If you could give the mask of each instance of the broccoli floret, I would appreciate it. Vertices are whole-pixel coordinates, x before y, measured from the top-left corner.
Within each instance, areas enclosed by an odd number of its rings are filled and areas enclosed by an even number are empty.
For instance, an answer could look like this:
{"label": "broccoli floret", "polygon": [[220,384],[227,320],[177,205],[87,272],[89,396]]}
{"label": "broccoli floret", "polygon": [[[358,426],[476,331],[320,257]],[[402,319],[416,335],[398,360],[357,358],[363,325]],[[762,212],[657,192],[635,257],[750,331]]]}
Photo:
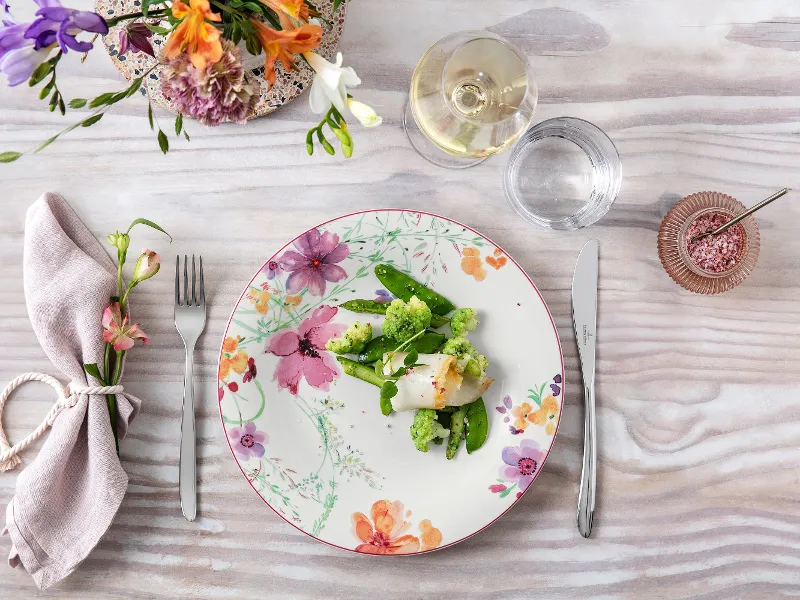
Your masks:
{"label": "broccoli floret", "polygon": [[462,308],[455,311],[451,318],[450,324],[453,335],[458,337],[461,336],[465,336],[470,332],[476,329],[479,324],[475,309],[470,308]]}
{"label": "broccoli floret", "polygon": [[345,331],[342,337],[330,339],[326,344],[327,349],[338,354],[355,354],[361,352],[372,339],[372,325],[369,323],[361,323],[357,321]]}
{"label": "broccoli floret", "polygon": [[489,366],[489,362],[486,357],[478,353],[468,339],[459,336],[447,340],[441,352],[457,358],[457,369],[460,374],[468,374],[479,378],[485,376],[487,370]]}
{"label": "broccoli floret", "polygon": [[400,299],[393,300],[386,310],[386,318],[382,326],[384,335],[402,343],[430,326],[432,312],[424,301],[419,300],[416,296],[412,296],[408,303]]}
{"label": "broccoli floret", "polygon": [[410,429],[411,436],[414,442],[416,449],[422,452],[428,452],[429,448],[428,443],[438,438],[444,438],[449,435],[449,431],[442,426],[437,419],[437,411],[430,409],[420,409],[416,413]]}

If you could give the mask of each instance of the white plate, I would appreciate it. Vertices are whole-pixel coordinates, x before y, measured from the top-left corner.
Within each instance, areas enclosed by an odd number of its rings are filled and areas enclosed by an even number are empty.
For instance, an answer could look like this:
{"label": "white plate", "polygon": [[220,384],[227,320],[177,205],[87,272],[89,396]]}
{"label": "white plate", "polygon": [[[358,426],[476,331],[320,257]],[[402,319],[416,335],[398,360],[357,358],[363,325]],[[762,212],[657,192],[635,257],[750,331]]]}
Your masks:
{"label": "white plate", "polygon": [[[319,540],[340,548],[374,554],[404,554],[428,551],[457,543],[489,525],[510,508],[537,476],[553,444],[561,413],[564,372],[561,348],[554,322],[539,292],[524,271],[495,244],[470,228],[440,216],[399,210],[377,210],[348,215],[326,222],[296,238],[269,259],[244,290],[230,318],[220,356],[219,375],[220,412],[230,448],[245,477],[263,500],[289,523]],[[446,460],[443,446],[432,445],[428,453],[417,452],[408,433],[414,411],[383,416],[379,410],[379,389],[343,374],[333,354],[324,350],[324,341],[356,320],[370,320],[378,329],[382,317],[351,313],[336,306],[349,299],[382,297],[382,286],[372,271],[379,263],[391,263],[442,294],[458,306],[477,308],[482,325],[469,337],[491,362],[489,374],[497,380],[484,396],[489,418],[489,433],[484,447],[468,455],[463,444],[454,460]]]}

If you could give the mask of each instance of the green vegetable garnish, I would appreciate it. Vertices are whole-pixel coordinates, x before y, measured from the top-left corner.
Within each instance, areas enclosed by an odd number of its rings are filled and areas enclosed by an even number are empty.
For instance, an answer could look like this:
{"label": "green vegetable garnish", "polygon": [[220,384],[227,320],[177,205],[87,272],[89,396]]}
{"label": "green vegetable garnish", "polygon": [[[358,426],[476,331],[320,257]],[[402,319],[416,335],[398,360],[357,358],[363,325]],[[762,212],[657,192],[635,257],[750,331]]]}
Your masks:
{"label": "green vegetable garnish", "polygon": [[448,436],[448,430],[443,427],[437,419],[437,411],[430,409],[420,409],[416,413],[410,429],[411,436],[414,442],[416,449],[422,452],[428,452],[429,448],[428,443],[438,438],[443,438]]}
{"label": "green vegetable garnish", "polygon": [[342,337],[330,339],[326,344],[327,349],[338,354],[355,354],[361,352],[372,339],[373,328],[370,323],[361,323],[357,321],[345,331]]}
{"label": "green vegetable garnish", "polygon": [[431,309],[414,295],[407,303],[400,299],[393,300],[386,311],[386,317],[382,326],[383,334],[402,343],[421,333],[430,326],[431,318]]}
{"label": "green vegetable garnish", "polygon": [[380,264],[375,267],[375,274],[387,290],[404,301],[410,301],[413,296],[417,297],[428,305],[432,312],[438,315],[445,315],[456,309],[455,305],[444,297],[409,276],[386,264]]}
{"label": "green vegetable garnish", "polygon": [[471,308],[462,308],[455,311],[451,318],[450,322],[451,330],[454,336],[465,336],[470,332],[476,329],[479,324],[475,310]]}

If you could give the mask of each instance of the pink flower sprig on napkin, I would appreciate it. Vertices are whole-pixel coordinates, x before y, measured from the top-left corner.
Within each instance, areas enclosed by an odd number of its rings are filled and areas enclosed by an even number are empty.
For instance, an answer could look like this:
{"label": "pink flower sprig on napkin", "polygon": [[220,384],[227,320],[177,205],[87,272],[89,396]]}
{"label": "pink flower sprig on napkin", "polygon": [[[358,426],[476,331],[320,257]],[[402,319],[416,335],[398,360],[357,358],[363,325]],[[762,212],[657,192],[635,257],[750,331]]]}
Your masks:
{"label": "pink flower sprig on napkin", "polygon": [[[128,307],[128,297],[132,290],[142,282],[154,276],[160,269],[160,255],[152,250],[143,249],[135,264],[132,277],[126,286],[123,275],[123,267],[127,258],[127,252],[130,245],[130,232],[137,224],[145,225],[163,233],[173,240],[166,231],[154,222],[141,218],[133,221],[126,232],[109,234],[107,238],[108,243],[117,249],[117,296],[109,299],[110,305],[104,309],[101,321],[103,329],[103,339],[105,343],[103,363],[102,367],[94,363],[84,365],[85,372],[99,381],[102,385],[113,386],[119,383],[125,353],[133,347],[136,340],[140,340],[146,345],[150,340],[137,323],[131,323]],[[117,452],[119,452],[117,424],[118,413],[115,395],[108,395],[107,401]]]}
{"label": "pink flower sprig on napkin", "polygon": [[105,309],[102,320],[102,324],[104,329],[103,338],[106,343],[111,345],[115,351],[126,351],[134,347],[134,339],[140,339],[145,345],[149,344],[149,338],[144,332],[140,330],[138,324],[129,325],[129,316],[122,317],[119,302],[115,302]]}

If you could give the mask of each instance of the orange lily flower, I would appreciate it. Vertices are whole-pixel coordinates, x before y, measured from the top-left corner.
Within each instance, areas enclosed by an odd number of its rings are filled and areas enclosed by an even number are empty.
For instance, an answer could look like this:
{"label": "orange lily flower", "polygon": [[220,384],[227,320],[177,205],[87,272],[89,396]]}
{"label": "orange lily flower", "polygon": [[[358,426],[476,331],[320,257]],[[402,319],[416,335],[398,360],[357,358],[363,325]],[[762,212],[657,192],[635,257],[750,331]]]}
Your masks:
{"label": "orange lily flower", "polygon": [[306,24],[298,28],[278,31],[273,29],[258,19],[250,19],[255,28],[257,36],[266,54],[265,67],[265,76],[270,86],[275,83],[276,77],[274,70],[275,62],[279,60],[287,72],[291,70],[295,62],[293,55],[313,50],[319,45],[322,35],[322,30],[318,25]]}
{"label": "orange lily flower", "polygon": [[208,0],[191,0],[188,6],[180,0],[175,0],[172,6],[172,13],[174,17],[184,19],[170,36],[165,48],[165,57],[172,58],[178,55],[186,49],[194,66],[198,69],[205,69],[208,63],[215,63],[219,61],[222,55],[222,49],[219,30],[205,20],[219,22],[223,19],[219,14],[212,12]]}
{"label": "orange lily flower", "polygon": [[304,0],[261,0],[261,2],[276,12],[281,20],[282,25],[284,29],[289,29],[281,16],[285,14],[299,21],[308,22],[309,16],[309,9]]}

